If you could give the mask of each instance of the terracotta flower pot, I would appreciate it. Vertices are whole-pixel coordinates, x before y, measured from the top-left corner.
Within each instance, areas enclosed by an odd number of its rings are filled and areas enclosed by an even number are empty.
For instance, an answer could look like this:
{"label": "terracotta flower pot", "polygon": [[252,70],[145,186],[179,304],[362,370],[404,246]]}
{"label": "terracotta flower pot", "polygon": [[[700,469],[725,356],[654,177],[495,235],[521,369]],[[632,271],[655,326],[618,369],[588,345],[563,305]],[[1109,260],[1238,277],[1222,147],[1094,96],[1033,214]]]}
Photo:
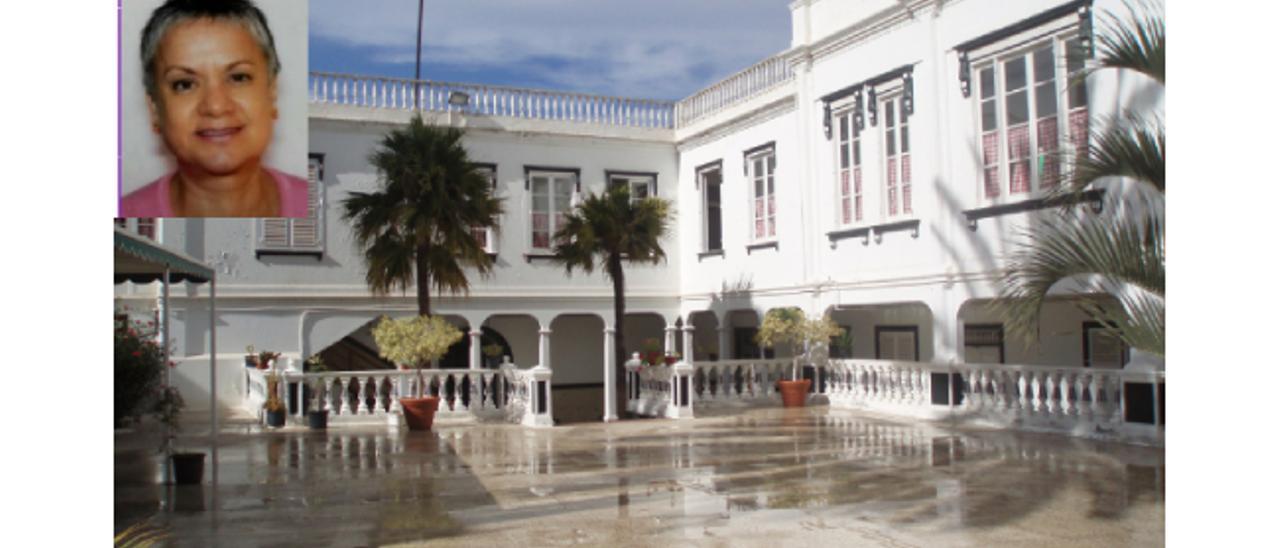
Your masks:
{"label": "terracotta flower pot", "polygon": [[205,453],[175,453],[171,455],[174,483],[182,485],[197,485],[202,483],[202,479]]}
{"label": "terracotta flower pot", "polygon": [[784,407],[804,407],[807,399],[807,394],[811,385],[811,381],[807,379],[791,381],[784,380],[778,381],[778,387],[781,393]]}
{"label": "terracotta flower pot", "polygon": [[431,429],[434,417],[440,401],[438,397],[429,396],[422,398],[400,398],[400,402],[405,420],[409,429],[413,431],[427,431]]}

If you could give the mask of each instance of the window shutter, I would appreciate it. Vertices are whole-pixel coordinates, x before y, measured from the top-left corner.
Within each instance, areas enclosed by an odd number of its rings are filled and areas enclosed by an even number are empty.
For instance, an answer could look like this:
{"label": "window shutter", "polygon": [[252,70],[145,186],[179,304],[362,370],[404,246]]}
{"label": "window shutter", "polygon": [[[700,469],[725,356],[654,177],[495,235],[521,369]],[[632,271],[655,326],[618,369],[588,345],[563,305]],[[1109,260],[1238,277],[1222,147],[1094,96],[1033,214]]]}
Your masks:
{"label": "window shutter", "polygon": [[322,187],[319,178],[320,165],[317,159],[313,158],[308,162],[308,202],[307,217],[291,220],[293,226],[292,243],[294,247],[307,248],[314,248],[320,246],[320,213],[322,209],[321,191]]}
{"label": "window shutter", "polygon": [[267,218],[262,220],[262,246],[268,248],[285,248],[289,247],[289,220],[281,218]]}

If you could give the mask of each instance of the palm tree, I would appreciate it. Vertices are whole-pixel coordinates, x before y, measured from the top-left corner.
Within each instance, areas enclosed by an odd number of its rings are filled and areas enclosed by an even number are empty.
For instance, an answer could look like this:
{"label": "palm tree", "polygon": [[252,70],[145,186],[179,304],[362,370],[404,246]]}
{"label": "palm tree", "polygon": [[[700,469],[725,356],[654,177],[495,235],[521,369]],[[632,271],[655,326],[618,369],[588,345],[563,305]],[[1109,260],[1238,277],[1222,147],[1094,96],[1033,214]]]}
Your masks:
{"label": "palm tree", "polygon": [[615,354],[615,365],[620,371],[626,362],[623,329],[623,320],[625,316],[625,279],[624,262],[656,264],[665,260],[666,256],[660,242],[667,234],[672,215],[670,203],[666,200],[652,197],[633,201],[626,185],[617,185],[598,195],[592,193],[565,216],[563,225],[556,231],[556,261],[565,266],[567,274],[578,268],[591,274],[598,265],[613,284],[616,335]]}
{"label": "palm tree", "polygon": [[[1032,339],[1038,335],[1038,316],[1052,286],[1067,279],[1085,283],[1085,293],[1107,293],[1121,303],[1119,311],[1088,298],[1074,299],[1084,312],[1133,348],[1159,356],[1164,354],[1164,287],[1165,277],[1164,214],[1164,128],[1161,114],[1126,110],[1117,116],[1094,122],[1103,129],[1091,131],[1088,148],[1075,160],[1068,183],[1052,197],[1070,205],[1086,189],[1106,185],[1103,212],[1095,216],[1081,215],[1068,206],[1031,228],[1011,256],[1001,289],[1001,307],[1014,332]],[[1160,86],[1164,86],[1165,34],[1162,9],[1145,2],[1139,8],[1129,3],[1127,16],[1107,15],[1098,36],[1099,64],[1085,74],[1103,70],[1130,70],[1145,75]],[[1115,178],[1123,178],[1124,184],[1114,184]]]}
{"label": "palm tree", "polygon": [[496,228],[503,211],[501,200],[492,196],[490,183],[469,160],[462,142],[463,130],[426,125],[416,113],[407,127],[390,131],[368,158],[379,174],[381,188],[374,192],[352,192],[342,203],[344,219],[351,222],[356,244],[361,249],[366,267],[366,282],[375,295],[384,295],[396,288],[406,291],[412,282],[416,287],[419,316],[430,316],[430,287],[453,293],[468,291],[470,286],[464,267],[473,266],[483,275],[492,271],[492,260],[473,235],[472,228]]}

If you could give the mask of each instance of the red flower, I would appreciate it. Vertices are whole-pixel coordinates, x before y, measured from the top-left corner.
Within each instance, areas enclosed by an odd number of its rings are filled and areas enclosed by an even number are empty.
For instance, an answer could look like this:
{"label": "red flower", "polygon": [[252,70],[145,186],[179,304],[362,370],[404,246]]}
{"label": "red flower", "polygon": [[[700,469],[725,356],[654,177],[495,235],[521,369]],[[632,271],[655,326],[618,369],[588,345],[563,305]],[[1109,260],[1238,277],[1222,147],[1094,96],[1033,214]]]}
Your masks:
{"label": "red flower", "polygon": [[141,352],[136,350],[131,354],[135,357],[139,357],[141,356]]}
{"label": "red flower", "polygon": [[168,364],[169,367],[172,368],[176,366],[176,363],[173,361],[169,361]]}

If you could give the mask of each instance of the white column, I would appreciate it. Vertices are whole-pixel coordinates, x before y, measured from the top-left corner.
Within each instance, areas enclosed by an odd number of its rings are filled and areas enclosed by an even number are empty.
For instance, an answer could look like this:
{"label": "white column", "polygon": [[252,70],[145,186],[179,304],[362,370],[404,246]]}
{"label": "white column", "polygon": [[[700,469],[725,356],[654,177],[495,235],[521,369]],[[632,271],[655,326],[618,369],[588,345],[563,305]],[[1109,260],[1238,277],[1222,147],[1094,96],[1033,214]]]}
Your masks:
{"label": "white column", "polygon": [[549,368],[551,367],[550,351],[550,336],[553,332],[548,328],[543,328],[539,330],[539,340],[538,365]]}
{"label": "white column", "polygon": [[675,351],[676,335],[676,331],[679,329],[674,325],[667,325],[664,330],[664,355],[669,355]]}
{"label": "white column", "polygon": [[477,370],[482,369],[481,356],[481,344],[482,330],[472,330],[469,332],[470,338],[470,346],[469,365],[471,370]]}
{"label": "white column", "polygon": [[731,359],[731,343],[732,325],[721,325],[718,329],[719,360],[724,360]]}
{"label": "white column", "polygon": [[604,330],[604,406],[603,421],[609,422],[618,420],[617,411],[616,355],[615,357],[616,329],[607,326]]}
{"label": "white column", "polygon": [[683,361],[691,363],[695,360],[694,351],[694,345],[693,341],[694,335],[694,327],[691,325],[684,325],[682,328],[682,349]]}

